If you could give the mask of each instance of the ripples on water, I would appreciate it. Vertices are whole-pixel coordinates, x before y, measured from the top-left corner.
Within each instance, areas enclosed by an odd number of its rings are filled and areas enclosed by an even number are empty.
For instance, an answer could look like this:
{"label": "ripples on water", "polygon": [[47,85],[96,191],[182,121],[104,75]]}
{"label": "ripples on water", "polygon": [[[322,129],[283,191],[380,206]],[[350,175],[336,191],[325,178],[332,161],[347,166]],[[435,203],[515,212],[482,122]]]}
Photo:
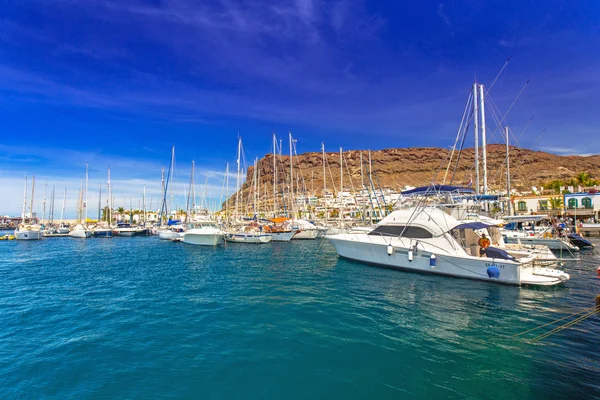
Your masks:
{"label": "ripples on water", "polygon": [[317,241],[202,248],[148,238],[80,239],[56,238],[35,242],[0,242],[0,398],[486,398],[588,398],[600,395],[598,380],[598,316],[534,345],[509,336],[594,305],[600,282],[594,275],[600,259],[596,253],[584,253],[582,261],[566,266],[573,279],[561,288],[522,288],[388,270],[339,259],[330,244]]}

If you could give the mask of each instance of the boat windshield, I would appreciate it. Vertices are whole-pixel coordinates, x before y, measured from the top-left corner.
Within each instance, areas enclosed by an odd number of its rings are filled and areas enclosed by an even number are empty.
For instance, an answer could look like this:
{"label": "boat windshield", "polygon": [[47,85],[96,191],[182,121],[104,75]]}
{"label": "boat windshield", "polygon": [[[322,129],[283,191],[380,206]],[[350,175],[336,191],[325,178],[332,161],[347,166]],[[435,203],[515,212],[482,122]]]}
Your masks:
{"label": "boat windshield", "polygon": [[414,226],[398,225],[382,225],[367,234],[369,235],[395,237],[401,237],[409,238],[422,239],[433,238],[433,234],[424,228]]}

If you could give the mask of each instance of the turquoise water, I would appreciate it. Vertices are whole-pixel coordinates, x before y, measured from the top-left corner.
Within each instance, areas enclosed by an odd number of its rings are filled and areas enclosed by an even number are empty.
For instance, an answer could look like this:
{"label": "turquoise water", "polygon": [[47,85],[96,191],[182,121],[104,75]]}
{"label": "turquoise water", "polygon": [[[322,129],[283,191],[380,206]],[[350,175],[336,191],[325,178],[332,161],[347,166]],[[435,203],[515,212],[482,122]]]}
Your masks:
{"label": "turquoise water", "polygon": [[382,269],[339,259],[329,243],[317,241],[202,248],[145,237],[79,240],[59,237],[38,242],[0,242],[0,399],[36,399],[165,398],[169,399],[442,398],[497,398],[506,399],[591,398],[600,396],[599,375],[598,316],[535,345],[508,336],[593,305],[600,283],[594,272],[600,261],[596,254],[585,254],[583,261],[566,267],[573,279],[562,287],[529,289]]}

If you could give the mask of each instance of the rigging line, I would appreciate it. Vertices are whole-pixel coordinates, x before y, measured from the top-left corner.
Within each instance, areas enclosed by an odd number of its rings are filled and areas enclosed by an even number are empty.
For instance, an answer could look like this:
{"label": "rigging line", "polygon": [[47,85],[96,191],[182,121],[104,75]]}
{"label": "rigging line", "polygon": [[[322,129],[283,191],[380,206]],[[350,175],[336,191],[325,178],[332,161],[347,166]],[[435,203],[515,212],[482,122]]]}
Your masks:
{"label": "rigging line", "polygon": [[[512,136],[515,138],[516,144],[514,145],[512,150],[509,146],[508,155],[509,158],[512,151],[513,149],[519,145],[519,141],[522,136],[525,132],[531,123],[534,117],[532,116],[529,120],[526,125],[523,129],[521,133],[518,137]],[[505,157],[504,161],[500,164],[500,168],[497,170],[492,179],[496,179],[496,176],[501,172],[507,161],[507,157]],[[517,166],[515,169],[517,172],[521,166]],[[509,131],[511,131],[510,128]]]}
{"label": "rigging line", "polygon": [[598,306],[594,306],[587,309],[581,310],[577,312],[558,319],[537,327],[518,333],[511,336],[510,337],[512,338],[520,336],[531,332],[545,327],[551,325],[552,325],[560,321],[582,314],[590,312],[590,311],[598,308]]}
{"label": "rigging line", "polygon": [[502,119],[499,123],[503,123],[505,120],[508,114],[511,110],[513,106],[514,106],[518,99],[529,83],[530,81],[530,79],[528,79],[519,92],[507,110]]}
{"label": "rigging line", "polygon": [[488,91],[490,91],[503,72],[507,66],[512,57],[513,56],[509,56],[509,57],[505,62],[505,63],[493,81],[490,85]]}
{"label": "rigging line", "polygon": [[455,142],[452,148],[452,150],[444,176],[443,183],[441,184],[445,184],[449,170],[453,157],[455,150],[460,138],[463,126],[466,122],[467,114],[471,107],[471,101],[473,97],[472,93],[473,92],[469,91],[469,95],[466,104],[456,137]]}
{"label": "rigging line", "polygon": [[[470,126],[472,119],[473,119],[473,115],[472,114],[465,128],[463,134],[462,143],[461,141],[460,149],[458,153],[457,158],[450,182],[451,186],[453,184],[456,173],[458,170],[460,160],[463,152],[468,130]],[[471,171],[473,170],[474,166],[472,166]]]}

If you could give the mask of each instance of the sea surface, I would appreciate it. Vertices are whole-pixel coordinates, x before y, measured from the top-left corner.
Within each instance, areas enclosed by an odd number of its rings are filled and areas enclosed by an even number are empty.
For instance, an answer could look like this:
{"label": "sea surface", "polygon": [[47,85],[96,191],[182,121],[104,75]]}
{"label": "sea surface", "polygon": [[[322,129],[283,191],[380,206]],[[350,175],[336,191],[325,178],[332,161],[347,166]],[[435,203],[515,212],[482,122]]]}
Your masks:
{"label": "sea surface", "polygon": [[47,238],[39,242],[0,241],[0,399],[414,399],[581,399],[600,398],[600,315],[537,343],[528,342],[537,332],[516,339],[510,336],[593,306],[600,284],[595,271],[600,264],[600,255],[594,252],[583,253],[582,260],[565,266],[573,279],[563,286],[547,288],[521,288],[468,280],[388,270],[339,259],[328,241],[301,241],[263,245],[232,244],[211,248],[161,241],[154,237],[118,237],[110,239]]}

